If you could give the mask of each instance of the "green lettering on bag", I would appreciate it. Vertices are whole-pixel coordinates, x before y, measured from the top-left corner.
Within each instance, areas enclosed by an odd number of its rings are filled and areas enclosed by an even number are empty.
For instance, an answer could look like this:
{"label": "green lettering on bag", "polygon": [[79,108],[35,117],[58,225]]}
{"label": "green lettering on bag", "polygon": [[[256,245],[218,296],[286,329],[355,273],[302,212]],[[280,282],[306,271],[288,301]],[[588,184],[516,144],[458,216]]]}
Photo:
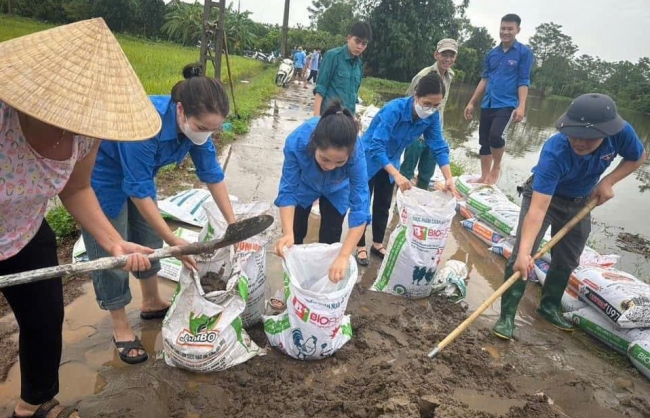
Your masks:
{"label": "green lettering on bag", "polygon": [[401,229],[395,239],[390,251],[387,255],[386,265],[383,271],[380,279],[375,286],[376,290],[382,291],[386,288],[393,274],[395,266],[403,247],[406,242],[406,228],[399,226]]}
{"label": "green lettering on bag", "polygon": [[288,314],[284,314],[279,321],[271,318],[267,319],[264,323],[264,331],[271,335],[275,335],[279,334],[283,332],[291,327],[289,320]]}

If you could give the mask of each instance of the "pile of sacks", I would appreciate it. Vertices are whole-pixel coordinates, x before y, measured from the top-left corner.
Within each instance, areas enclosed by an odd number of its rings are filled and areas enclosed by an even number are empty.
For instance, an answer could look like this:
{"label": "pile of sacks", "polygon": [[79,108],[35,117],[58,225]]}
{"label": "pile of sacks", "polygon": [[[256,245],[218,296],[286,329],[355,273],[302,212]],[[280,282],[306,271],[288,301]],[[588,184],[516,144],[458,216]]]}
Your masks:
{"label": "pile of sacks", "polygon": [[[580,261],[580,266],[574,270],[562,300],[562,308],[566,317],[578,327],[620,353],[626,354],[641,373],[650,379],[650,285],[627,273],[614,268],[620,257],[616,255],[603,255],[586,246]],[[462,225],[488,246],[491,251],[507,259],[513,250],[519,218],[520,208],[495,186],[469,183],[470,176],[464,175],[456,178],[456,187],[466,200],[459,202],[456,209],[463,217]],[[529,279],[543,285],[551,259],[550,253],[546,253],[537,261]],[[552,239],[549,230],[541,245]]]}

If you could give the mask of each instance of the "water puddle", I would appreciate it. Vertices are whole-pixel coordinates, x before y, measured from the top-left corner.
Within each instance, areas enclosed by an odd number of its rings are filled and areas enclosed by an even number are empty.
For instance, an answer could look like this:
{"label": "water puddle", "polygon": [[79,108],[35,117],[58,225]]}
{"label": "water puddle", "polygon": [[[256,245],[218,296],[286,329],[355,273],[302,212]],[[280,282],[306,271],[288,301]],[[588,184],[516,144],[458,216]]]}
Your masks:
{"label": "water puddle", "polygon": [[480,392],[472,389],[456,389],[454,392],[454,397],[460,401],[468,405],[471,409],[482,412],[501,415],[508,414],[510,407],[524,407],[525,401],[499,398],[496,394],[488,391],[484,391]]}
{"label": "water puddle", "polygon": [[[108,313],[98,308],[91,282],[82,286],[85,293],[68,305],[65,309],[65,318],[63,328],[63,352],[60,370],[60,392],[57,398],[63,403],[70,403],[102,391],[106,386],[106,380],[98,373],[104,366],[118,369],[131,367],[120,360],[111,341],[112,329]],[[130,284],[133,300],[127,308],[128,317],[137,335],[141,336],[142,342],[150,356],[162,349],[162,340],[160,334],[160,321],[148,323],[139,319],[139,308],[141,300],[140,287],[136,279],[131,278]],[[10,370],[6,380],[0,384],[0,405],[6,406],[13,405],[17,399],[20,391],[20,371],[18,361]],[[171,298],[176,286],[172,281],[160,280],[162,297]],[[13,317],[9,315],[1,321],[13,321]],[[12,338],[18,338],[16,333]]]}

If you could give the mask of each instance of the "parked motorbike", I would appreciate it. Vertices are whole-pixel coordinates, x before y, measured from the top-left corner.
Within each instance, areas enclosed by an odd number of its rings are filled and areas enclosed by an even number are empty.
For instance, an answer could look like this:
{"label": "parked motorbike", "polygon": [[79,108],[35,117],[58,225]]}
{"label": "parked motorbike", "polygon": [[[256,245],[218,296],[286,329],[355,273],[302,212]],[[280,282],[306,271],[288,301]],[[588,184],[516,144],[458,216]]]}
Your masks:
{"label": "parked motorbike", "polygon": [[291,81],[294,75],[295,69],[294,65],[293,60],[284,58],[281,62],[275,80],[277,86],[286,87]]}

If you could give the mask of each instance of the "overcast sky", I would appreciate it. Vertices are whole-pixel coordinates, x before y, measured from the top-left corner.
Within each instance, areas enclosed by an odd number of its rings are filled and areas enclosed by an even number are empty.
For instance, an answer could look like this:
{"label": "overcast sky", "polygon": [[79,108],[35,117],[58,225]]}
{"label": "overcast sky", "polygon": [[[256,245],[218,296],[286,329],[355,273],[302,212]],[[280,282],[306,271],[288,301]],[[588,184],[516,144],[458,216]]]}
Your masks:
{"label": "overcast sky", "polygon": [[[570,36],[580,49],[578,54],[584,53],[610,61],[627,60],[635,62],[642,56],[650,56],[650,0],[471,0],[467,13],[474,26],[485,26],[498,42],[498,30],[500,18],[507,13],[518,13],[522,19],[522,30],[518,38],[525,43],[539,24],[552,21],[563,26],[564,33]],[[281,24],[283,18],[284,0],[240,0],[241,9],[253,12],[252,19],[259,22]],[[294,26],[298,23],[309,25],[309,15],[307,8],[313,0],[291,0],[290,25]],[[239,0],[227,0],[233,2],[236,8]]]}

